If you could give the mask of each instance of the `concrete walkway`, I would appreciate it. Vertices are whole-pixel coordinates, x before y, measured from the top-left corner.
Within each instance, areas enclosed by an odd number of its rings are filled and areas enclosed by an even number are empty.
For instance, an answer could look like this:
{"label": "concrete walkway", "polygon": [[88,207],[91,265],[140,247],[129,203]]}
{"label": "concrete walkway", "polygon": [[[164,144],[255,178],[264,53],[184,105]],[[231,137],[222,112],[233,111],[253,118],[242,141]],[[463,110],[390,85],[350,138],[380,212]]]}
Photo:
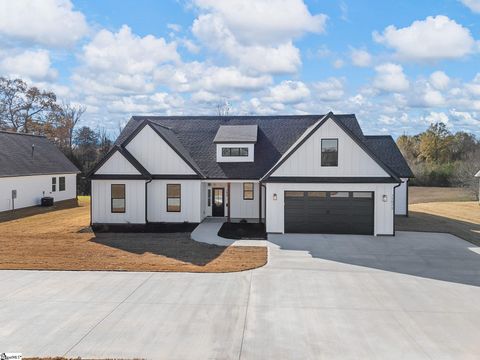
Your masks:
{"label": "concrete walkway", "polygon": [[395,237],[299,235],[269,236],[270,261],[267,266],[251,271],[221,274],[96,272],[0,271],[2,294],[0,298],[0,352],[22,352],[24,356],[57,356],[95,358],[214,359],[480,359],[480,250],[454,236],[443,234],[401,232]]}
{"label": "concrete walkway", "polygon": [[206,218],[203,222],[199,224],[191,234],[191,238],[196,241],[211,244],[223,246],[267,246],[268,242],[265,240],[236,240],[228,239],[218,236],[218,232],[223,224],[227,220],[224,218]]}

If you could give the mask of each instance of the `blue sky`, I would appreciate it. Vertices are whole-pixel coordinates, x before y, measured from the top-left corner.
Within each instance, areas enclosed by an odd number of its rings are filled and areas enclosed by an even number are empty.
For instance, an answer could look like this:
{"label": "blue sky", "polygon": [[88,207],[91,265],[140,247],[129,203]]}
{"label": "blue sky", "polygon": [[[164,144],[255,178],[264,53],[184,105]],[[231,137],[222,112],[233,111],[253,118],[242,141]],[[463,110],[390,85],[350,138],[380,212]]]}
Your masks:
{"label": "blue sky", "polygon": [[443,121],[454,131],[463,130],[480,134],[480,0],[365,1],[239,0],[220,1],[208,0],[161,1],[145,0],[128,1],[0,0],[0,76],[22,77],[30,83],[56,92],[60,100],[81,104],[87,107],[82,123],[97,128],[105,128],[113,134],[131,115],[148,114],[190,115],[215,114],[217,105],[228,102],[231,115],[262,114],[321,114],[332,110],[339,113],[355,113],[367,133],[414,134],[424,130],[431,122]]}

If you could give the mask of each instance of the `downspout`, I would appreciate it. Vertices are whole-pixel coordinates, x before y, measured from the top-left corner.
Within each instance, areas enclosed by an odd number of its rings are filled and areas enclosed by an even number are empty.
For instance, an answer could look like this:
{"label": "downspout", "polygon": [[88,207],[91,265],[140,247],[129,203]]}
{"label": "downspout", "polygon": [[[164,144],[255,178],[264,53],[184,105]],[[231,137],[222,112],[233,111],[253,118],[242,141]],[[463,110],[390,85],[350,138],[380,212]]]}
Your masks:
{"label": "downspout", "polygon": [[401,184],[403,182],[401,182],[394,186],[393,191],[393,236],[395,236],[395,203],[396,199],[395,192],[396,188],[398,188]]}
{"label": "downspout", "polygon": [[259,183],[259,215],[258,219],[260,224],[262,222],[261,218],[262,212],[262,185],[260,180]]}
{"label": "downspout", "polygon": [[406,217],[409,217],[409,179],[407,179],[406,182]]}
{"label": "downspout", "polygon": [[[265,230],[266,228],[266,221],[267,205],[267,194],[266,185],[262,183],[261,184],[260,192],[261,192],[261,188],[263,187],[265,191]],[[260,214],[261,212],[261,203],[260,205]]]}
{"label": "downspout", "polygon": [[150,178],[145,184],[145,223],[147,226],[148,222],[148,187],[147,185],[151,182],[152,182],[152,178]]}

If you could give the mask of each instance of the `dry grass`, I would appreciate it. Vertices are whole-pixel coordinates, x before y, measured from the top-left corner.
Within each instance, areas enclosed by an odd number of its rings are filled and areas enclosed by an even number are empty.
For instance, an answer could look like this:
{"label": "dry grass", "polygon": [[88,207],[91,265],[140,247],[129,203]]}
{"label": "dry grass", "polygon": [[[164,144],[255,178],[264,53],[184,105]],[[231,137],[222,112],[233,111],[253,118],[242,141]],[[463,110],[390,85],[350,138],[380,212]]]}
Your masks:
{"label": "dry grass", "polygon": [[464,201],[475,201],[475,195],[467,189],[462,188],[440,187],[419,187],[409,186],[409,204],[437,202]]}
{"label": "dry grass", "polygon": [[229,272],[246,270],[263,266],[267,260],[267,249],[263,247],[224,247],[199,243],[191,240],[188,233],[164,234],[95,234],[91,232],[78,232],[89,225],[89,198],[81,198],[78,207],[48,212],[39,209],[43,213],[13,220],[0,222],[0,269],[76,270],[162,271],[207,272]]}

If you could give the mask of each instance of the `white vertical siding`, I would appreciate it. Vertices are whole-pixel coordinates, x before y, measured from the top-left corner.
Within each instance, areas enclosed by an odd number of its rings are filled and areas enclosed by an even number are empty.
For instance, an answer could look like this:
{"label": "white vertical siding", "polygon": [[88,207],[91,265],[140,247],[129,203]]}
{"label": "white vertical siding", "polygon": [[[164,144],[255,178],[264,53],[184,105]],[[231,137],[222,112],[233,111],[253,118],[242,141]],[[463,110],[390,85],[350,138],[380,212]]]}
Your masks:
{"label": "white vertical siding", "polygon": [[[241,143],[237,144],[216,144],[216,154],[217,162],[254,162],[254,145],[256,144],[250,143]],[[226,157],[222,156],[222,149],[225,148],[238,148],[236,147],[243,148],[248,148],[248,156],[244,156]]]}
{"label": "white vertical siding", "polygon": [[[266,218],[267,232],[276,233],[284,233],[284,191],[292,190],[303,191],[374,191],[374,235],[392,235],[394,231],[393,214],[393,187],[397,184],[305,184],[267,183],[267,214]],[[387,201],[383,202],[383,195],[387,195]],[[273,194],[277,194],[277,200],[273,200]]]}
{"label": "white vertical siding", "polygon": [[[39,205],[43,196],[48,196],[53,197],[55,201],[62,201],[76,198],[76,174],[56,174],[54,175],[38,175],[32,176],[6,177],[0,178],[0,211],[12,210],[12,203],[11,194],[12,190],[17,190],[17,199],[15,199],[15,209],[26,207]],[[65,176],[65,191],[59,191],[59,177]],[[56,177],[56,191],[52,193],[52,177]]]}
{"label": "white vertical siding", "polygon": [[408,178],[402,178],[402,184],[398,187],[395,190],[395,214],[398,215],[407,215],[408,201]]}
{"label": "white vertical siding", "polygon": [[[197,180],[154,180],[148,184],[148,221],[153,222],[200,222],[202,218],[201,213],[201,181]],[[167,212],[167,184],[181,184],[181,212]]]}
{"label": "white vertical siding", "polygon": [[136,175],[140,174],[138,170],[119,152],[117,150],[94,174],[123,174]]}
{"label": "white vertical siding", "polygon": [[254,183],[254,200],[243,200],[243,183],[231,183],[231,218],[250,219],[254,218],[257,219],[259,215],[259,183]]}
{"label": "white vertical siding", "polygon": [[[145,223],[145,180],[92,180],[92,223],[122,224],[141,224]],[[125,213],[111,213],[111,184],[125,184],[125,192],[126,202]]]}
{"label": "white vertical siding", "polygon": [[[325,123],[292,154],[271,176],[322,176],[326,177],[330,176],[335,177],[342,176],[369,177],[386,177],[390,176],[347,134],[332,120],[328,119]],[[321,167],[321,139],[330,139],[332,138],[338,139],[338,166],[334,167]]]}
{"label": "white vertical siding", "polygon": [[150,126],[145,126],[126,147],[129,152],[152,174],[175,175],[196,175],[195,171],[161,138]]}

